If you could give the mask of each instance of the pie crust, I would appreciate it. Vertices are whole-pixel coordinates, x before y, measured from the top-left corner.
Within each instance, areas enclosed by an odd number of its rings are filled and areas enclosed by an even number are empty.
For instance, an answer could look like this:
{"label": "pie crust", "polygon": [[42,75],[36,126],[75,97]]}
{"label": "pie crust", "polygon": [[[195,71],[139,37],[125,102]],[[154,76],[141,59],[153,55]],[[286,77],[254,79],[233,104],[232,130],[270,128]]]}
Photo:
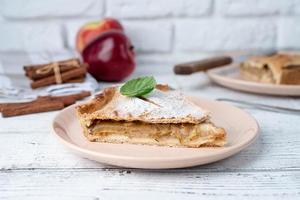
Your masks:
{"label": "pie crust", "polygon": [[225,140],[226,134],[224,129],[216,127],[209,119],[209,112],[196,105],[182,94],[180,92],[172,90],[166,85],[157,85],[156,89],[150,95],[141,98],[137,97],[128,97],[121,94],[118,87],[111,87],[106,89],[89,102],[76,107],[77,115],[84,132],[85,137],[91,141],[97,142],[120,143],[124,143],[181,147],[188,147],[221,146],[225,145]]}

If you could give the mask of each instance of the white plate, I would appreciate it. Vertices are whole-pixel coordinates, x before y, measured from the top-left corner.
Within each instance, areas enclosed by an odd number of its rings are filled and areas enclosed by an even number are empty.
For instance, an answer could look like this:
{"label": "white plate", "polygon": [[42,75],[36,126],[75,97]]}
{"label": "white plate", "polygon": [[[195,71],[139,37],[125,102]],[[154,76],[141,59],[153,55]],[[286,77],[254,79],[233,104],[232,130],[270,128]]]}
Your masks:
{"label": "white plate", "polygon": [[237,65],[230,65],[224,67],[212,69],[207,72],[208,76],[215,82],[223,86],[234,89],[242,91],[255,93],[272,95],[289,96],[300,96],[300,85],[279,85],[263,83],[253,82],[245,80],[242,79],[239,74],[239,69]]}
{"label": "white plate", "polygon": [[161,169],[166,168],[179,168],[205,164],[217,161],[228,157],[244,149],[256,139],[258,135],[258,125],[254,118],[242,110],[225,103],[198,98],[194,97],[190,97],[196,104],[211,111],[212,113],[212,121],[218,126],[225,128],[228,137],[227,138],[228,143],[225,147],[217,148],[177,148],[140,145],[122,144],[116,144],[89,142],[83,135],[82,131],[75,113],[75,104],[63,110],[55,117],[53,123],[54,133],[61,142],[68,148],[74,152],[86,158],[108,164],[125,167],[136,168]]}

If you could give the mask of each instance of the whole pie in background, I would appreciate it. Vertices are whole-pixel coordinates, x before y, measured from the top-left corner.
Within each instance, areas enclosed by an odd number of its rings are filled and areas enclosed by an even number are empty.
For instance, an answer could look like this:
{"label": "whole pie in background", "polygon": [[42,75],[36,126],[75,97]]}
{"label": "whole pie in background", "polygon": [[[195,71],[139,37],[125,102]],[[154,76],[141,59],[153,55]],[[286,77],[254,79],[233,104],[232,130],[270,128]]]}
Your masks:
{"label": "whole pie in background", "polygon": [[272,56],[261,56],[253,57],[242,63],[240,67],[240,73],[243,78],[247,80],[265,83],[280,84],[284,84],[295,85],[300,84],[300,55],[282,54],[277,54]]}

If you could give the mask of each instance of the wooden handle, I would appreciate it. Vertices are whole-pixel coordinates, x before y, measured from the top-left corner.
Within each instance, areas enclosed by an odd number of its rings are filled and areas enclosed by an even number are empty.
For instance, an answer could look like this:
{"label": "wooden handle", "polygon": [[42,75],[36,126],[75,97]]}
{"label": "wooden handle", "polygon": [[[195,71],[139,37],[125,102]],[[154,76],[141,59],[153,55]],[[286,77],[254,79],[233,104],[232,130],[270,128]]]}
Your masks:
{"label": "wooden handle", "polygon": [[232,63],[232,58],[228,56],[222,56],[218,57],[215,57],[201,60],[185,63],[175,65],[174,70],[174,72],[175,74],[186,75],[201,71],[204,71],[218,67],[219,67]]}

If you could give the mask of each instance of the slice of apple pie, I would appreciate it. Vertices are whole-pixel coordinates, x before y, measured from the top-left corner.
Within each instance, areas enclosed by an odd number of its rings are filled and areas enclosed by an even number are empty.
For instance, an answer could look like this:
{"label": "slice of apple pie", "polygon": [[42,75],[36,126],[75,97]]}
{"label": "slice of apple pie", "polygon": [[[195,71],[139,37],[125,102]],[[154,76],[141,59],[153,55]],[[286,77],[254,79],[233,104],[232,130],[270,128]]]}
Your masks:
{"label": "slice of apple pie", "polygon": [[241,76],[247,80],[266,83],[281,84],[300,84],[300,55],[277,54],[272,56],[263,56],[253,57],[242,63],[240,67]]}
{"label": "slice of apple pie", "polygon": [[225,145],[225,138],[226,134],[223,128],[216,127],[209,119],[209,112],[196,105],[179,92],[174,90],[170,90],[168,86],[164,85],[156,85],[156,88],[150,94],[145,97],[131,97],[125,96],[120,93],[119,87],[113,87],[107,88],[88,103],[80,105],[76,107],[78,117],[87,139],[91,141],[113,143],[123,143],[183,147],[217,147]]}

